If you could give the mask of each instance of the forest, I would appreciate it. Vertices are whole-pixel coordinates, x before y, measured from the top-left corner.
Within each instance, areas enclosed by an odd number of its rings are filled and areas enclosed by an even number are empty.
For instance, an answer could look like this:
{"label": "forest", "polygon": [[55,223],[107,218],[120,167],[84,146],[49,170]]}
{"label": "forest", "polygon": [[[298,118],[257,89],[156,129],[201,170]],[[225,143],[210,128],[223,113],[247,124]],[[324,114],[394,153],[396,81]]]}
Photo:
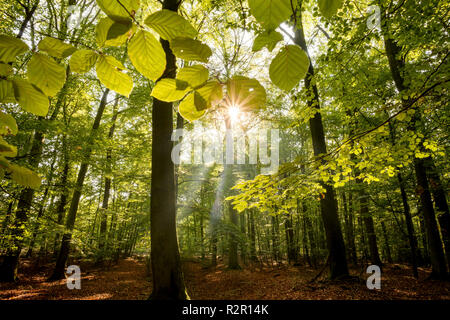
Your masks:
{"label": "forest", "polygon": [[2,0],[0,4],[0,300],[243,300],[450,300],[450,214],[448,205],[450,177],[450,113],[448,92],[450,79],[450,2],[440,0]]}

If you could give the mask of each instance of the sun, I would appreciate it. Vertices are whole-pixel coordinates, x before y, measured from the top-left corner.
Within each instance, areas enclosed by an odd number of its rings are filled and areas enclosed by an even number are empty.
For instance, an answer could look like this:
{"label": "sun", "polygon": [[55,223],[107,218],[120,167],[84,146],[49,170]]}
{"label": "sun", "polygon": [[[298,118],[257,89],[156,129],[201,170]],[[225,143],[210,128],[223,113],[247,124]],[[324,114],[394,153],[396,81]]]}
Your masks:
{"label": "sun", "polygon": [[228,115],[232,123],[235,123],[239,121],[240,115],[240,109],[238,105],[232,105],[228,107]]}

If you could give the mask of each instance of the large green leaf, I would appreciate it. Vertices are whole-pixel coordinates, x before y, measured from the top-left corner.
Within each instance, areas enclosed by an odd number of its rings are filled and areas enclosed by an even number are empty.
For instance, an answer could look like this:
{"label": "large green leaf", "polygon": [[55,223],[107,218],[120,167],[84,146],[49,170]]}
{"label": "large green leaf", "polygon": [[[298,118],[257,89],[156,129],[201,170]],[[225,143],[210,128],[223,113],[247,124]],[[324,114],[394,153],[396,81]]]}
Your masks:
{"label": "large green leaf", "polygon": [[325,18],[329,18],[336,14],[338,10],[342,7],[343,3],[343,0],[319,0],[318,3],[320,12]]}
{"label": "large green leaf", "polygon": [[13,135],[17,134],[18,130],[18,129],[16,121],[10,114],[4,113],[0,111],[0,135],[12,134]]}
{"label": "large green leaf", "polygon": [[91,50],[83,49],[76,51],[71,57],[69,61],[69,64],[72,71],[78,73],[83,73],[87,72],[94,66],[96,62],[98,57],[97,53]]}
{"label": "large green leaf", "polygon": [[117,22],[130,22],[132,19],[130,15],[134,15],[139,8],[140,4],[140,0],[120,0],[120,2],[117,0],[96,0],[98,4],[102,11],[108,15],[108,17]]}
{"label": "large green leaf", "polygon": [[152,91],[151,95],[160,101],[171,102],[177,101],[181,99],[191,90],[189,87],[187,82],[182,81],[174,79],[165,78],[158,81]]}
{"label": "large green leaf", "polygon": [[188,66],[181,69],[179,71],[176,78],[183,81],[187,82],[192,88],[195,88],[199,86],[204,84],[208,79],[209,77],[209,73],[208,69],[201,65],[195,65],[191,66]]}
{"label": "large green leaf", "polygon": [[6,80],[0,79],[0,103],[12,103],[16,102],[14,95],[14,91],[13,89],[12,82],[8,80]]}
{"label": "large green leaf", "polygon": [[281,23],[288,20],[293,13],[292,6],[296,7],[297,1],[295,0],[248,0],[251,12],[256,19],[264,28],[269,30],[277,28]]}
{"label": "large green leaf", "polygon": [[242,110],[254,110],[262,108],[266,102],[266,93],[264,87],[256,80],[241,76],[235,76],[227,82],[227,92],[230,104],[238,107]]}
{"label": "large green leaf", "polygon": [[205,114],[206,110],[205,106],[206,102],[199,93],[194,91],[189,94],[179,105],[179,112],[182,117],[191,122],[196,120],[200,118]]}
{"label": "large green leaf", "polygon": [[133,23],[129,22],[122,23],[116,22],[106,17],[101,19],[96,26],[96,40],[99,47],[120,46],[125,43],[133,30]]}
{"label": "large green leaf", "polygon": [[59,59],[65,58],[69,56],[76,51],[76,48],[69,44],[67,44],[57,39],[49,37],[46,37],[39,42],[38,46],[39,50],[43,51],[56,58],[61,58]]}
{"label": "large green leaf", "polygon": [[3,63],[0,63],[0,76],[8,76],[12,74],[13,70],[11,65]]}
{"label": "large green leaf", "polygon": [[274,49],[278,42],[282,41],[283,40],[283,36],[278,32],[273,30],[265,30],[256,37],[253,44],[252,51],[256,52],[260,50],[264,47],[268,47],[267,48],[270,52]]}
{"label": "large green leaf", "polygon": [[39,53],[35,53],[32,57],[28,64],[28,77],[31,83],[32,83],[38,87],[46,94],[49,96],[53,96],[57,94],[64,84],[66,79],[66,73],[65,68],[57,63],[51,58]]}
{"label": "large green leaf", "polygon": [[39,116],[46,116],[48,112],[49,105],[49,101],[47,96],[38,88],[27,81],[22,79],[15,79],[12,80],[15,98],[22,108],[27,111]]}
{"label": "large green leaf", "polygon": [[35,189],[39,188],[41,184],[41,180],[39,176],[35,173],[32,171],[28,169],[14,164],[10,164],[8,170],[11,171],[11,178],[17,183],[23,186]]}
{"label": "large green leaf", "polygon": [[194,61],[207,62],[212,53],[211,49],[206,45],[197,40],[192,39],[188,38],[174,38],[170,43],[171,48],[175,56],[182,59],[189,61]]}
{"label": "large green leaf", "polygon": [[133,86],[133,82],[130,76],[129,76],[121,71],[125,69],[121,63],[112,56],[99,56],[98,60],[96,64],[96,69],[97,75],[100,81],[108,88],[120,94],[128,97],[132,90]]}
{"label": "large green leaf", "polygon": [[0,136],[0,156],[7,157],[15,157],[17,154],[17,148],[4,140],[3,137]]}
{"label": "large green leaf", "polygon": [[149,32],[142,30],[136,33],[131,40],[128,46],[128,54],[131,61],[137,70],[146,77],[154,81],[158,79],[164,72],[166,65],[166,55],[159,41]]}
{"label": "large green leaf", "polygon": [[14,62],[17,56],[22,54],[26,52],[29,48],[27,44],[25,44],[22,40],[12,37],[4,35],[0,35],[0,61],[8,63],[9,62]]}
{"label": "large green leaf", "polygon": [[218,103],[222,100],[223,96],[223,92],[222,85],[216,80],[211,80],[213,81],[208,81],[207,83],[200,87],[195,89],[195,91],[203,97],[207,103],[207,107],[209,107]]}
{"label": "large green leaf", "polygon": [[154,13],[149,16],[145,19],[145,24],[155,30],[163,39],[167,40],[171,40],[180,37],[194,38],[197,34],[196,29],[185,19],[176,13],[170,10],[164,9]]}
{"label": "large green leaf", "polygon": [[287,45],[278,53],[271,63],[269,70],[270,78],[275,85],[284,90],[289,91],[297,85],[299,81],[305,78],[309,65],[309,59],[305,51],[302,50],[299,46],[293,45]]}

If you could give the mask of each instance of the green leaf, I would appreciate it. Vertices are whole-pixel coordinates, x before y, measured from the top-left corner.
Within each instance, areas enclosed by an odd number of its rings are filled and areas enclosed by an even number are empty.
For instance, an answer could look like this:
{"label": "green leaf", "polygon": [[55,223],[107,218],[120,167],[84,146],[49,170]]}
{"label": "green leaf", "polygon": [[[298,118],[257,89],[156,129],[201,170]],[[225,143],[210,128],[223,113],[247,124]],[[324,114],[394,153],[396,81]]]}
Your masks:
{"label": "green leaf", "polygon": [[147,78],[154,81],[161,77],[166,67],[166,55],[159,41],[149,32],[142,30],[136,33],[131,40],[128,46],[128,54],[131,61],[137,70]]}
{"label": "green leaf", "polygon": [[29,48],[22,40],[12,37],[4,35],[0,35],[0,61],[7,63],[10,62],[14,62],[17,56],[22,54],[26,52]]}
{"label": "green leaf", "polygon": [[284,90],[289,91],[297,85],[301,79],[305,78],[309,65],[309,59],[305,51],[303,51],[298,45],[287,45],[278,53],[271,63],[269,70],[270,78],[275,85]]}
{"label": "green leaf", "polygon": [[202,85],[207,81],[209,77],[209,73],[208,69],[201,65],[191,65],[193,66],[188,66],[181,69],[178,73],[176,78],[183,81],[187,82],[192,88],[195,88]]}
{"label": "green leaf", "polygon": [[14,95],[14,91],[13,89],[12,82],[8,80],[4,80],[0,79],[0,102],[3,103],[12,103],[16,102]]}
{"label": "green leaf", "polygon": [[120,2],[117,0],[96,0],[99,6],[105,14],[107,14],[109,18],[117,22],[129,22],[132,20],[129,14],[134,15],[140,6],[140,0],[120,0]]}
{"label": "green leaf", "polygon": [[194,61],[207,62],[212,53],[211,49],[206,45],[197,40],[195,40],[188,38],[176,38],[169,43],[175,56],[182,59],[189,61]]}
{"label": "green leaf", "polygon": [[209,107],[216,104],[221,101],[223,97],[223,93],[222,86],[218,81],[214,80],[213,81],[209,81],[204,85],[202,87],[198,87],[195,91],[203,97],[207,103],[207,107]]}
{"label": "green leaf", "polygon": [[12,80],[15,98],[24,110],[32,113],[39,116],[46,116],[48,112],[49,105],[49,101],[46,95],[38,88],[27,81],[22,79],[15,79]]}
{"label": "green leaf", "polygon": [[17,183],[23,186],[28,187],[33,189],[37,189],[39,188],[41,184],[41,180],[39,176],[35,173],[32,171],[28,169],[11,163],[8,169],[11,171],[11,178]]}
{"label": "green leaf", "polygon": [[296,8],[297,0],[249,0],[248,2],[252,14],[256,19],[264,28],[269,30],[277,28],[281,23],[288,20],[293,13],[292,8],[292,4]]}
{"label": "green leaf", "polygon": [[64,84],[66,79],[66,73],[65,68],[57,63],[51,58],[42,54],[34,53],[32,57],[28,64],[28,75],[29,81],[38,87],[46,94],[49,96],[53,96],[57,94]]}
{"label": "green leaf", "polygon": [[194,38],[198,33],[196,29],[185,19],[175,12],[167,9],[161,9],[163,10],[154,13],[149,16],[145,19],[145,24],[155,30],[160,36],[162,38],[166,40],[171,40],[180,37]]}
{"label": "green leaf", "polygon": [[278,42],[283,40],[283,36],[278,32],[273,30],[265,30],[265,31],[259,34],[255,39],[253,44],[252,51],[255,52],[260,51],[263,47],[267,47],[267,48],[270,52],[274,49]]}
{"label": "green leaf", "polygon": [[188,86],[187,82],[182,81],[174,79],[166,78],[158,81],[152,91],[151,96],[152,96],[161,101],[169,102],[173,102],[182,99],[190,90]]}
{"label": "green leaf", "polygon": [[94,66],[96,62],[98,57],[97,53],[91,50],[82,49],[75,52],[71,57],[69,61],[69,64],[72,71],[78,73],[83,73],[87,72]]}
{"label": "green leaf", "polygon": [[99,47],[120,46],[126,42],[130,34],[133,30],[133,25],[130,21],[122,23],[116,22],[106,17],[100,20],[96,27],[96,40]]}
{"label": "green leaf", "polygon": [[0,136],[0,156],[7,157],[15,157],[17,154],[17,149],[15,146],[11,145],[8,143]]}
{"label": "green leaf", "polygon": [[96,64],[96,69],[97,75],[100,81],[108,88],[124,96],[128,97],[132,90],[133,86],[133,82],[131,78],[126,74],[121,71],[125,69],[123,65],[117,60],[111,56],[99,56],[98,60]]}
{"label": "green leaf", "polygon": [[329,18],[336,14],[338,10],[342,7],[343,3],[343,0],[319,0],[318,3],[320,12],[325,18]]}
{"label": "green leaf", "polygon": [[18,131],[16,120],[9,114],[4,113],[0,111],[0,135],[4,135],[9,134],[16,135]]}
{"label": "green leaf", "polygon": [[241,76],[235,76],[227,82],[227,91],[229,100],[231,104],[237,106],[242,110],[253,110],[258,109],[264,106],[266,102],[266,93],[264,87],[256,80]]}
{"label": "green leaf", "polygon": [[61,58],[59,59],[65,58],[69,56],[76,51],[76,48],[69,44],[67,44],[57,39],[49,37],[46,37],[39,42],[38,46],[39,50],[43,51],[56,58]]}
{"label": "green leaf", "polygon": [[13,70],[11,65],[3,63],[0,63],[0,76],[8,76],[12,74]]}
{"label": "green leaf", "polygon": [[205,103],[204,99],[198,93],[194,91],[189,94],[179,105],[179,112],[182,117],[191,122],[196,120],[200,118],[204,115],[206,111],[204,107]]}

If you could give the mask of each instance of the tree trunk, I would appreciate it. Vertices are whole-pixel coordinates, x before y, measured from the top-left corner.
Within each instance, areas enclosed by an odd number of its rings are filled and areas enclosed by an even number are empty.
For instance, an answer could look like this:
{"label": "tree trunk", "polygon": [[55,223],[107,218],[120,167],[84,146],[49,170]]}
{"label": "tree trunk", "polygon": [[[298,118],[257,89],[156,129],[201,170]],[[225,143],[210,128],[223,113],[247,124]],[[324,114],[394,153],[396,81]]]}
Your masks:
{"label": "tree trunk", "polygon": [[[418,192],[420,199],[423,212],[425,226],[430,253],[432,269],[432,278],[438,278],[442,279],[447,277],[446,265],[441,241],[438,230],[432,201],[427,178],[425,160],[420,158],[414,157],[414,165]],[[388,59],[392,77],[397,89],[401,95],[407,88],[404,83],[404,79],[402,73],[405,65],[405,61],[399,58],[401,49],[390,34],[389,26],[387,25],[388,15],[383,11],[382,18],[382,25],[385,47],[385,51]],[[409,130],[414,131],[420,116],[417,109],[410,123]],[[402,99],[403,106],[408,106],[411,101]]]}
{"label": "tree trunk", "polygon": [[87,144],[85,148],[82,162],[78,174],[74,192],[73,193],[67,217],[65,232],[63,235],[60,248],[55,267],[52,274],[48,280],[57,280],[65,278],[65,267],[68,257],[70,249],[70,243],[72,236],[81,195],[84,182],[89,165],[89,162],[93,147],[92,145],[96,134],[100,124],[101,119],[107,103],[108,94],[110,90],[106,89],[103,94],[91,131]]}
{"label": "tree trunk", "polygon": [[[330,275],[330,279],[336,279],[349,276],[345,251],[345,247],[338,215],[337,203],[335,197],[334,189],[331,185],[322,183],[322,185],[326,191],[325,195],[320,199],[321,213],[324,225],[326,236],[327,246],[329,253]],[[324,131],[320,110],[320,104],[318,92],[316,85],[311,82],[314,72],[311,60],[305,80],[305,87],[310,92],[307,106],[318,109],[314,116],[309,120],[314,152],[315,157],[327,153]],[[299,45],[307,54],[308,50],[306,43],[303,30],[301,10],[297,22],[299,27],[295,31],[295,43]]]}
{"label": "tree trunk", "polygon": [[[174,164],[171,158],[172,144],[171,137],[173,129],[173,104],[159,100],[154,98],[152,113],[152,170],[151,193],[151,257],[153,284],[153,289],[150,298],[155,300],[176,299],[188,299],[185,287],[181,266],[178,245],[176,227],[175,179]],[[168,41],[160,39],[166,55],[166,68],[162,78],[175,78],[176,68],[176,59],[171,50]],[[164,0],[162,8],[177,12],[180,2],[175,0]]]}
{"label": "tree trunk", "polygon": [[[105,250],[107,239],[106,240],[107,232],[107,214],[109,198],[110,197],[111,181],[112,152],[111,148],[108,148],[106,156],[106,166],[104,191],[102,205],[100,215],[101,213],[100,222],[99,249],[99,256],[97,262],[101,263],[104,258],[106,253]],[[116,121],[118,114],[117,107],[119,100],[119,96],[120,95],[116,94],[116,99],[113,108],[113,115],[111,121],[111,126],[108,135],[108,140],[111,141],[113,137],[116,125]]]}

